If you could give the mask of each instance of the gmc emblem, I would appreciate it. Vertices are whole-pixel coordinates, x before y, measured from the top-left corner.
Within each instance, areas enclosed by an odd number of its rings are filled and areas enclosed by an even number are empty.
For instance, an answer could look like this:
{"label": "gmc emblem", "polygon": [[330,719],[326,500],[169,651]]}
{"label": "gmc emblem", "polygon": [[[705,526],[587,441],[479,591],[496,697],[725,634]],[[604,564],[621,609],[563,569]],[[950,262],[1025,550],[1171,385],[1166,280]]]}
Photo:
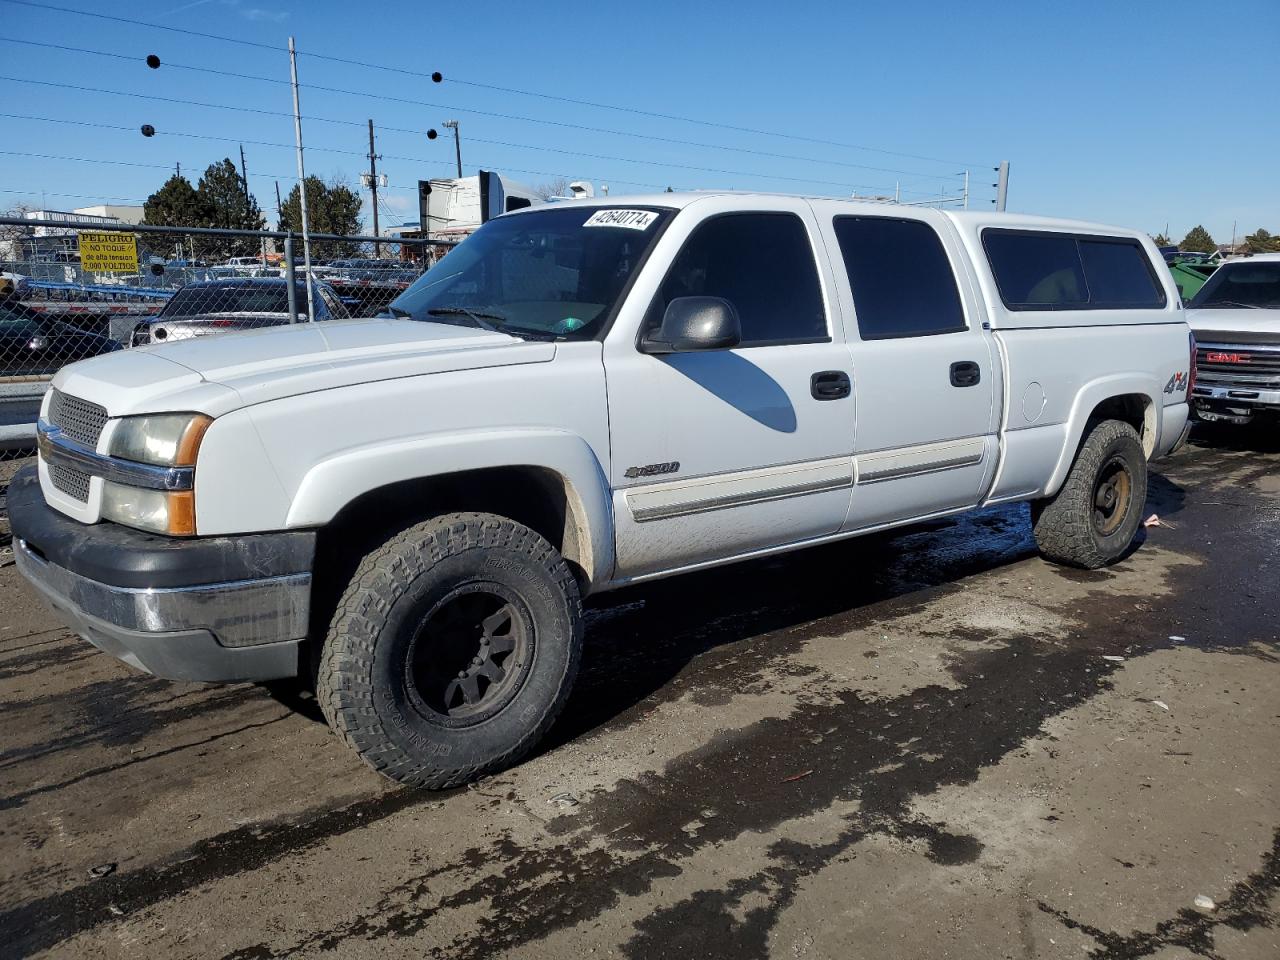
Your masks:
{"label": "gmc emblem", "polygon": [[1248,354],[1208,351],[1205,356],[1206,362],[1239,364],[1251,362],[1251,355]]}

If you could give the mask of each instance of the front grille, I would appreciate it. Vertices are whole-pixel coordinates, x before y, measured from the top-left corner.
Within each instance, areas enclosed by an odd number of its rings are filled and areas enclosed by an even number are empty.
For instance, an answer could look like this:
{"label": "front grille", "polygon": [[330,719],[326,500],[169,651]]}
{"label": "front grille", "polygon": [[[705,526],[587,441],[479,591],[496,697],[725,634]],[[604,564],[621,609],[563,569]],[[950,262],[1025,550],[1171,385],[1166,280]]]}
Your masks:
{"label": "front grille", "polygon": [[49,468],[50,477],[55,488],[65,494],[81,502],[87,502],[89,498],[90,475],[77,470],[57,463]]}
{"label": "front grille", "polygon": [[1245,389],[1280,389],[1280,348],[1261,348],[1255,345],[1203,344],[1197,349],[1197,381],[1209,385],[1230,386]]}
{"label": "front grille", "polygon": [[69,439],[89,447],[95,449],[108,416],[104,407],[61,392],[55,389],[52,394],[49,409],[49,421]]}

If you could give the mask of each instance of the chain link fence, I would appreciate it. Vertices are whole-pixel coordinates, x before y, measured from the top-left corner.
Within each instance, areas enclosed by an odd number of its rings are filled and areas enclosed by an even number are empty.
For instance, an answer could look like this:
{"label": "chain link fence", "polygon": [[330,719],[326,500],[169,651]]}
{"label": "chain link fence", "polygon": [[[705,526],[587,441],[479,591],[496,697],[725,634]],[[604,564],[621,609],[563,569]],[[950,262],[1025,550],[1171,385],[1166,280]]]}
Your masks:
{"label": "chain link fence", "polygon": [[448,249],[443,242],[312,234],[309,268],[301,236],[282,232],[150,227],[66,221],[40,221],[0,217],[0,461],[31,455],[38,406],[49,379],[64,365],[106,353],[164,342],[302,322],[319,322],[377,316]]}

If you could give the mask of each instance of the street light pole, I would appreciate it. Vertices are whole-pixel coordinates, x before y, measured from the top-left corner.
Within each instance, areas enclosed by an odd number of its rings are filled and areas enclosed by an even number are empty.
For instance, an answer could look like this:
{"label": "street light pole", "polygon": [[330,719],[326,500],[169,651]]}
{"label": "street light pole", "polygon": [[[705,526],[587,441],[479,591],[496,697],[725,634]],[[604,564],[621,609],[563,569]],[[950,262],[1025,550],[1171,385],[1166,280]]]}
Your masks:
{"label": "street light pole", "polygon": [[452,129],[454,134],[455,142],[457,176],[460,180],[463,175],[463,171],[461,159],[459,121],[455,120],[447,120],[442,122],[442,126],[448,129]]}

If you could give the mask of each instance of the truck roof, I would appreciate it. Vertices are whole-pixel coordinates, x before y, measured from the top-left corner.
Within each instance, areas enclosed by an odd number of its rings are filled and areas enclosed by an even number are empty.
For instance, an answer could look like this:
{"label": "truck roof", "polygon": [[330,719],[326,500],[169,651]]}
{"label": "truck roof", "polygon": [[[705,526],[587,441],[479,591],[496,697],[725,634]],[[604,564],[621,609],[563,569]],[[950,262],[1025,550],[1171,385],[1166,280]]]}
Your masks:
{"label": "truck roof", "polygon": [[[714,197],[786,197],[840,204],[849,208],[850,212],[873,216],[892,216],[894,211],[922,209],[918,207],[902,207],[890,202],[806,194],[794,194],[760,191],[709,190],[597,197],[555,201],[550,207],[574,206],[586,208],[635,206],[681,209],[699,200]],[[961,226],[975,229],[984,226],[998,226],[1010,228],[1073,230],[1090,233],[1143,237],[1146,233],[1126,227],[1072,219],[992,211],[964,211],[943,210],[939,211]],[[516,211],[506,215],[517,215],[548,209],[547,204]]]}

